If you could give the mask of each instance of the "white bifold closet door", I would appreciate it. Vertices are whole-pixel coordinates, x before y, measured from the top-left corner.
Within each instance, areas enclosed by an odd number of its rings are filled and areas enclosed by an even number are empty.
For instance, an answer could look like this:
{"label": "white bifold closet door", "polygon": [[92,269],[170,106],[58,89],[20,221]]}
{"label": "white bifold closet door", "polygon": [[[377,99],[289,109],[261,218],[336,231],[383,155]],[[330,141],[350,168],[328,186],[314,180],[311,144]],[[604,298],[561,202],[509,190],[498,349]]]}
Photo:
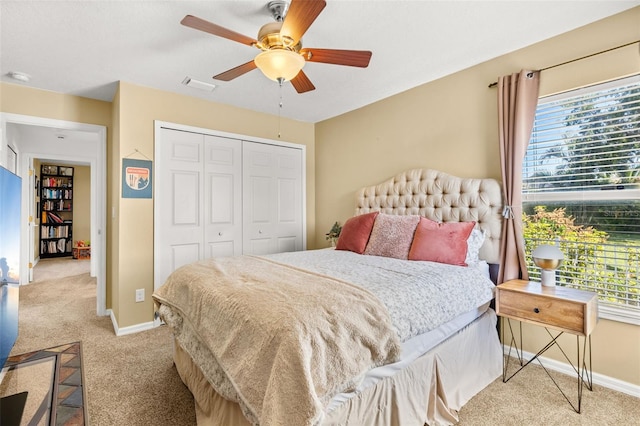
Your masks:
{"label": "white bifold closet door", "polygon": [[281,252],[299,251],[303,249],[302,224],[302,150],[280,146],[243,141],[243,253],[260,255]]}
{"label": "white bifold closet door", "polygon": [[157,240],[156,249],[158,278],[162,283],[170,273],[181,266],[204,258],[216,256],[230,256],[242,254],[242,146],[239,140],[163,128],[161,148],[161,167],[156,168],[157,183],[163,186],[157,188],[156,207],[157,232],[155,236]]}
{"label": "white bifold closet door", "polygon": [[291,147],[210,135],[186,131],[162,128],[156,153],[154,205],[155,211],[155,285],[161,285],[172,272],[181,266],[204,258],[252,254],[266,254],[287,251],[303,250],[303,150]]}

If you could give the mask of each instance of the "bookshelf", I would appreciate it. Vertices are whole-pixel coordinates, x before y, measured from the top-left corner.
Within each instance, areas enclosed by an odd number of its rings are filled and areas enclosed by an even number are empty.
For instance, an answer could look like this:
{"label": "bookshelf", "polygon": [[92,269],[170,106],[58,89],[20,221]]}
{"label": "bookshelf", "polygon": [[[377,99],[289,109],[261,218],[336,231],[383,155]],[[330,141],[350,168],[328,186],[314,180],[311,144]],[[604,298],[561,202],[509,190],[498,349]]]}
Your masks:
{"label": "bookshelf", "polygon": [[73,214],[73,167],[45,164],[41,166],[40,185],[40,258],[71,256],[73,241],[72,236]]}

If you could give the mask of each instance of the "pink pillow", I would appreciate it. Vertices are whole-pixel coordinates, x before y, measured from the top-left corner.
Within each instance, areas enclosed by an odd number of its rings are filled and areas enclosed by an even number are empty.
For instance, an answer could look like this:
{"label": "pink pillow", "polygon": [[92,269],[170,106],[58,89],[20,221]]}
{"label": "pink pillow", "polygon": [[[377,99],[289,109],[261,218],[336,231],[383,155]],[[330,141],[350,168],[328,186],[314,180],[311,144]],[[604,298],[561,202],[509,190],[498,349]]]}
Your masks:
{"label": "pink pillow", "polygon": [[408,255],[416,228],[420,220],[420,216],[412,215],[395,215],[381,214],[376,217],[369,241],[364,252],[365,255],[370,255],[397,258],[406,260]]}
{"label": "pink pillow", "polygon": [[346,250],[355,252],[359,254],[363,253],[365,249],[371,233],[376,217],[380,212],[373,212],[371,213],[355,216],[347,220],[343,226],[336,246],[336,250]]}
{"label": "pink pillow", "polygon": [[409,260],[417,260],[430,261],[462,266],[468,266],[465,262],[467,250],[467,240],[473,229],[476,222],[453,222],[439,223],[422,217],[416,229],[412,245],[408,256]]}

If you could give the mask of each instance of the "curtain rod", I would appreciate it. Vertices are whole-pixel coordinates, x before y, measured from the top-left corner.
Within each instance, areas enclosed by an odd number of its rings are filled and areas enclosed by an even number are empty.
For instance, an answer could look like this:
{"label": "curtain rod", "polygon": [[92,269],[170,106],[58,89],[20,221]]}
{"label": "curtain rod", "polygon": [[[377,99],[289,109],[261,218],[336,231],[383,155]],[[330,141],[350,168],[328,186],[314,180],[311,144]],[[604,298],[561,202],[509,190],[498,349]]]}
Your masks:
{"label": "curtain rod", "polygon": [[[557,67],[575,62],[595,56],[615,50],[635,44],[640,43],[640,39],[635,41],[631,42],[611,48],[591,54],[581,57],[577,58],[561,63],[553,65],[537,70],[535,71],[539,72],[551,69]],[[487,86],[490,88],[497,86],[498,82],[494,82],[490,84]]]}

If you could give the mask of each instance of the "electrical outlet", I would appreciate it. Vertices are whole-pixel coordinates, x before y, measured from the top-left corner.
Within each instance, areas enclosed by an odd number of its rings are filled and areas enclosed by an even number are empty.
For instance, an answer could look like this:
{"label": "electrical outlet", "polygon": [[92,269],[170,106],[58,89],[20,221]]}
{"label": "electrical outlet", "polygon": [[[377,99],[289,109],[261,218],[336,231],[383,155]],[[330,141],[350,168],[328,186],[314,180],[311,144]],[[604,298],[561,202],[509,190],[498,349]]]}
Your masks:
{"label": "electrical outlet", "polygon": [[143,302],[145,299],[145,290],[143,289],[138,289],[136,290],[135,301],[138,302]]}

